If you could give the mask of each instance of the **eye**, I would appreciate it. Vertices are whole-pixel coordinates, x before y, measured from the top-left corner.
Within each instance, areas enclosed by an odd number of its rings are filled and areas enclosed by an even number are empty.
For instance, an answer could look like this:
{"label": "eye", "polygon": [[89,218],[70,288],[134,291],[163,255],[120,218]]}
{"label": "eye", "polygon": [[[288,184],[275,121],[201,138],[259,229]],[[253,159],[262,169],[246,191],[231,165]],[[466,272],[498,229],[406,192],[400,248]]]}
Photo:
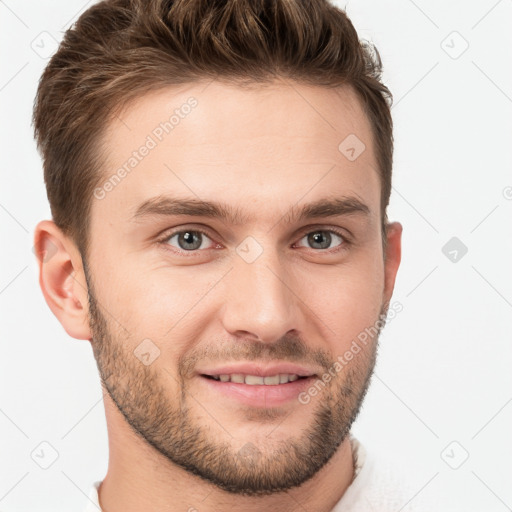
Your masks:
{"label": "eye", "polygon": [[170,245],[179,251],[190,252],[208,248],[205,242],[207,240],[211,240],[204,231],[198,230],[187,229],[168,234],[165,238],[160,241],[164,244]]}
{"label": "eye", "polygon": [[327,230],[317,229],[319,230],[312,231],[306,234],[301,240],[306,239],[308,244],[313,248],[322,250],[329,249],[333,241],[339,240],[340,242],[337,247],[337,249],[343,249],[348,242],[342,234],[337,231],[333,230]]}
{"label": "eye", "polygon": [[[157,241],[167,250],[171,250],[175,253],[193,256],[203,250],[219,246],[212,240],[207,232],[197,228],[195,229],[183,229],[165,234],[165,235]],[[310,247],[319,251],[332,253],[347,249],[350,242],[343,233],[332,229],[318,229],[316,230],[307,232],[296,245],[301,246],[301,241],[305,240]],[[338,242],[334,248],[331,248],[331,244]]]}

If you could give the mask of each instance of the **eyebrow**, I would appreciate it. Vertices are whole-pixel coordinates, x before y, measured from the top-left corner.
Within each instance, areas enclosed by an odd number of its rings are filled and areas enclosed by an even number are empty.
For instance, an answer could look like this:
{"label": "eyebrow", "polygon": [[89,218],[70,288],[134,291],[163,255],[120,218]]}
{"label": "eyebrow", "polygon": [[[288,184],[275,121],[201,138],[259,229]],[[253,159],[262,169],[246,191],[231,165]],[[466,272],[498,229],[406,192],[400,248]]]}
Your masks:
{"label": "eyebrow", "polygon": [[[149,199],[140,204],[131,218],[133,222],[157,216],[176,216],[180,215],[213,218],[217,218],[233,225],[242,225],[251,221],[251,217],[243,213],[241,209],[228,204],[201,200],[194,198],[179,198],[161,195]],[[356,197],[345,196],[337,198],[325,198],[300,206],[294,205],[287,214],[283,216],[282,221],[288,224],[318,217],[333,217],[360,214],[368,217],[371,213],[369,207]]]}

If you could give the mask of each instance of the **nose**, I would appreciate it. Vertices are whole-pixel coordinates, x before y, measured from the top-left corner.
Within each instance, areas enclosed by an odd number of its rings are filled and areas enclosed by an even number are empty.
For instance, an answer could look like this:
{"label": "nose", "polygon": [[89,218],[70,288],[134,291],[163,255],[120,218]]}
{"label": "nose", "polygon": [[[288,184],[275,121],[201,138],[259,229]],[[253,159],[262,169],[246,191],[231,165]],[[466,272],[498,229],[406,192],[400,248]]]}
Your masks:
{"label": "nose", "polygon": [[291,273],[276,251],[266,249],[255,261],[249,262],[237,254],[233,257],[233,268],[227,275],[223,283],[225,300],[221,310],[222,320],[225,330],[235,337],[252,337],[266,343],[274,343],[291,330],[298,328],[301,314],[299,291],[296,284],[290,278]]}

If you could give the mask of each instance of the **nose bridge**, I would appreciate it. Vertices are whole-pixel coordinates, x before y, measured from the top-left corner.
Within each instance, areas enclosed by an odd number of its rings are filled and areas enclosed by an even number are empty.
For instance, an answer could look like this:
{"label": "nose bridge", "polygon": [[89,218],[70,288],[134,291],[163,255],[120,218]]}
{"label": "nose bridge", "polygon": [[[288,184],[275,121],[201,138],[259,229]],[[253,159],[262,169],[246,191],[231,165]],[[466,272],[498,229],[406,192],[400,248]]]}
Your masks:
{"label": "nose bridge", "polygon": [[291,329],[295,329],[296,313],[297,309],[294,303],[296,298],[291,289],[284,262],[279,253],[277,248],[268,242],[263,243],[261,238],[247,237],[237,248],[233,260],[233,269],[228,275],[227,288],[225,298],[223,320],[225,328],[232,334],[248,333],[261,341],[274,342],[284,335]]}

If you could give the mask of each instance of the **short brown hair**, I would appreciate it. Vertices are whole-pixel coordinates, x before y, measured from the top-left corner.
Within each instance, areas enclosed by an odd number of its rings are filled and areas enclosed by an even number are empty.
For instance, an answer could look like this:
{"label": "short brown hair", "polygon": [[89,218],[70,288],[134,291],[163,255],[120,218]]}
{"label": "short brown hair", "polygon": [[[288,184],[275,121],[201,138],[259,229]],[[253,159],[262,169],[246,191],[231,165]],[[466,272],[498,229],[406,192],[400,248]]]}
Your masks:
{"label": "short brown hair", "polygon": [[152,90],[214,78],[237,83],[260,83],[280,77],[306,84],[333,87],[347,84],[355,89],[371,124],[381,184],[381,212],[384,242],[391,183],[393,145],[390,92],[381,82],[382,63],[375,46],[358,39],[357,33],[344,11],[323,0],[105,0],[90,7],[65,34],[60,46],[49,62],[40,80],[34,104],[33,122],[36,141],[43,160],[45,184],[54,221],[77,245],[84,257],[88,252],[88,223],[93,191],[102,177],[101,170],[106,148],[102,147],[102,135],[110,118],[132,99]]}

